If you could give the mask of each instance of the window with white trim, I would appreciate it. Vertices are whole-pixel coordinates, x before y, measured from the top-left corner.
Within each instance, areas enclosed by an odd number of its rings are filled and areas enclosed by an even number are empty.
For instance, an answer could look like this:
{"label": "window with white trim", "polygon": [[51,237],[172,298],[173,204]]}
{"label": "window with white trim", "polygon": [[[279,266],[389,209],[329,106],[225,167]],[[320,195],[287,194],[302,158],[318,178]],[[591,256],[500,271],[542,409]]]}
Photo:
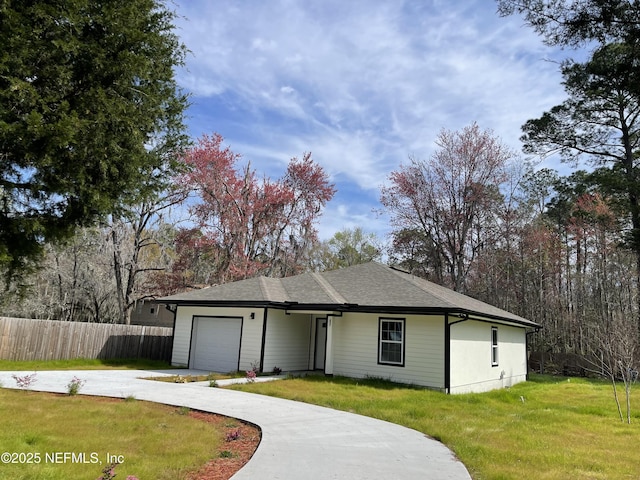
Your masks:
{"label": "window with white trim", "polygon": [[498,327],[491,327],[491,366],[498,366]]}
{"label": "window with white trim", "polygon": [[379,340],[378,363],[383,364],[399,366],[404,366],[405,338],[405,320],[401,319],[379,318]]}

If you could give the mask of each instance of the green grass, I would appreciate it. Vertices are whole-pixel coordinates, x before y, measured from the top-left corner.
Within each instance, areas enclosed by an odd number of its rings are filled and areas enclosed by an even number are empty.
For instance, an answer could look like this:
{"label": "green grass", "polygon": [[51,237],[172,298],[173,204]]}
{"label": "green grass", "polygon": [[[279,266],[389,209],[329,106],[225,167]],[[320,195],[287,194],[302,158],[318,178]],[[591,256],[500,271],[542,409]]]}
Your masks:
{"label": "green grass", "polygon": [[173,368],[168,362],[142,359],[74,359],[70,360],[46,360],[22,361],[0,360],[0,370],[4,371],[21,370],[85,370],[108,369],[138,369],[142,370],[159,369],[169,369]]}
{"label": "green grass", "polygon": [[[556,378],[545,376],[532,376],[532,381],[506,389],[481,394],[451,395],[403,386],[379,380],[359,380],[311,376],[275,382],[237,385],[230,388],[312,403],[382,419],[421,431],[441,441],[452,449],[468,468],[475,480],[538,479],[640,479],[640,425],[620,423],[610,384],[596,380]],[[632,421],[640,421],[640,406]]]}
{"label": "green grass", "polygon": [[[33,462],[39,454],[40,464],[0,464],[0,478],[22,480],[82,480],[98,478],[107,464],[107,455],[123,456],[124,462],[115,469],[119,480],[133,474],[140,479],[176,480],[184,478],[189,471],[195,471],[209,460],[218,456],[218,448],[224,441],[223,433],[208,423],[191,418],[178,408],[134,400],[127,401],[79,396],[60,395],[28,391],[0,389],[0,452],[12,452],[30,454]],[[85,463],[75,463],[69,458],[64,462],[64,452],[85,455]]]}

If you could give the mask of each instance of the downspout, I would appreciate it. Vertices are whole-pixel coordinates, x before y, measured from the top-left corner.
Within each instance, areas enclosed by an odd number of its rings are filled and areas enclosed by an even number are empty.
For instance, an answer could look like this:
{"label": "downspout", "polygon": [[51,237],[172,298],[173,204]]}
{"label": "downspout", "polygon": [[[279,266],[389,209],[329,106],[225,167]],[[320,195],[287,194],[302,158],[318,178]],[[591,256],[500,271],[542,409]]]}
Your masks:
{"label": "downspout", "polygon": [[173,314],[173,323],[171,341],[170,353],[171,357],[169,358],[169,362],[171,365],[173,356],[173,351],[175,336],[175,331],[177,316],[177,305],[174,305],[175,309],[171,309],[172,305],[168,304],[165,304],[165,308]]}
{"label": "downspout", "polygon": [[309,334],[308,347],[309,345],[309,352],[307,360],[307,370],[313,370],[315,365],[315,348],[313,347],[314,343],[315,334],[314,329],[314,324],[316,325],[315,329],[317,333],[317,318],[316,318],[314,323],[314,319],[315,315],[311,314],[309,316],[310,321]]}
{"label": "downspout", "polygon": [[446,394],[450,394],[450,329],[450,325],[448,319],[448,313],[445,312],[444,319],[445,324],[444,341],[445,354],[444,363],[444,389]]}

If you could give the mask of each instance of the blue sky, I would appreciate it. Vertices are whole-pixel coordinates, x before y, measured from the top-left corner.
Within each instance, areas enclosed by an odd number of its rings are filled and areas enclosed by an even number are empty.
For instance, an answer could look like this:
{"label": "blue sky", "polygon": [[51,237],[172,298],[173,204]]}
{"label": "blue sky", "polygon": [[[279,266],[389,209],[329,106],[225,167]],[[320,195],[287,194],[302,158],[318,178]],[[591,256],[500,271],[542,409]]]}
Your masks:
{"label": "blue sky", "polygon": [[382,237],[389,232],[388,219],[377,214],[380,187],[391,173],[410,157],[427,158],[433,153],[435,139],[441,129],[458,130],[476,121],[482,129],[490,129],[507,144],[520,153],[520,125],[565,99],[557,62],[572,54],[547,47],[518,17],[500,18],[492,0],[314,0],[247,0],[240,2],[225,0],[176,0],[177,32],[190,51],[186,67],[178,72],[178,83],[192,96],[187,121],[192,138],[216,132],[259,173],[275,178],[281,176],[290,158],[311,151],[314,159],[326,170],[339,191],[326,209],[318,227],[322,239],[330,238],[336,231],[359,226]]}

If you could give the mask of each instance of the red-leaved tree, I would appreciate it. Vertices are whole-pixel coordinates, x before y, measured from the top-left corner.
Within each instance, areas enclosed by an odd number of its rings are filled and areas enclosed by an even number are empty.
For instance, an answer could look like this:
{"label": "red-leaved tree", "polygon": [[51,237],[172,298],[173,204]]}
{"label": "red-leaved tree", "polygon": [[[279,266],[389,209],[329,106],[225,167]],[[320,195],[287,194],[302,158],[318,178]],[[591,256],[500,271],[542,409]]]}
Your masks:
{"label": "red-leaved tree", "polygon": [[[261,274],[272,276],[285,276],[297,273],[303,268],[303,262],[310,248],[317,240],[316,224],[326,203],[333,197],[335,190],[324,170],[312,160],[310,153],[305,153],[301,159],[291,158],[285,175],[280,179],[259,178],[249,164],[240,165],[241,156],[223,145],[223,137],[218,134],[201,138],[195,146],[186,153],[185,160],[190,170],[179,180],[194,190],[199,200],[192,207],[191,212],[201,234],[197,242],[206,254],[210,272],[206,283],[222,283],[251,277]],[[193,248],[183,249],[193,256]],[[183,238],[193,240],[193,234]]]}

